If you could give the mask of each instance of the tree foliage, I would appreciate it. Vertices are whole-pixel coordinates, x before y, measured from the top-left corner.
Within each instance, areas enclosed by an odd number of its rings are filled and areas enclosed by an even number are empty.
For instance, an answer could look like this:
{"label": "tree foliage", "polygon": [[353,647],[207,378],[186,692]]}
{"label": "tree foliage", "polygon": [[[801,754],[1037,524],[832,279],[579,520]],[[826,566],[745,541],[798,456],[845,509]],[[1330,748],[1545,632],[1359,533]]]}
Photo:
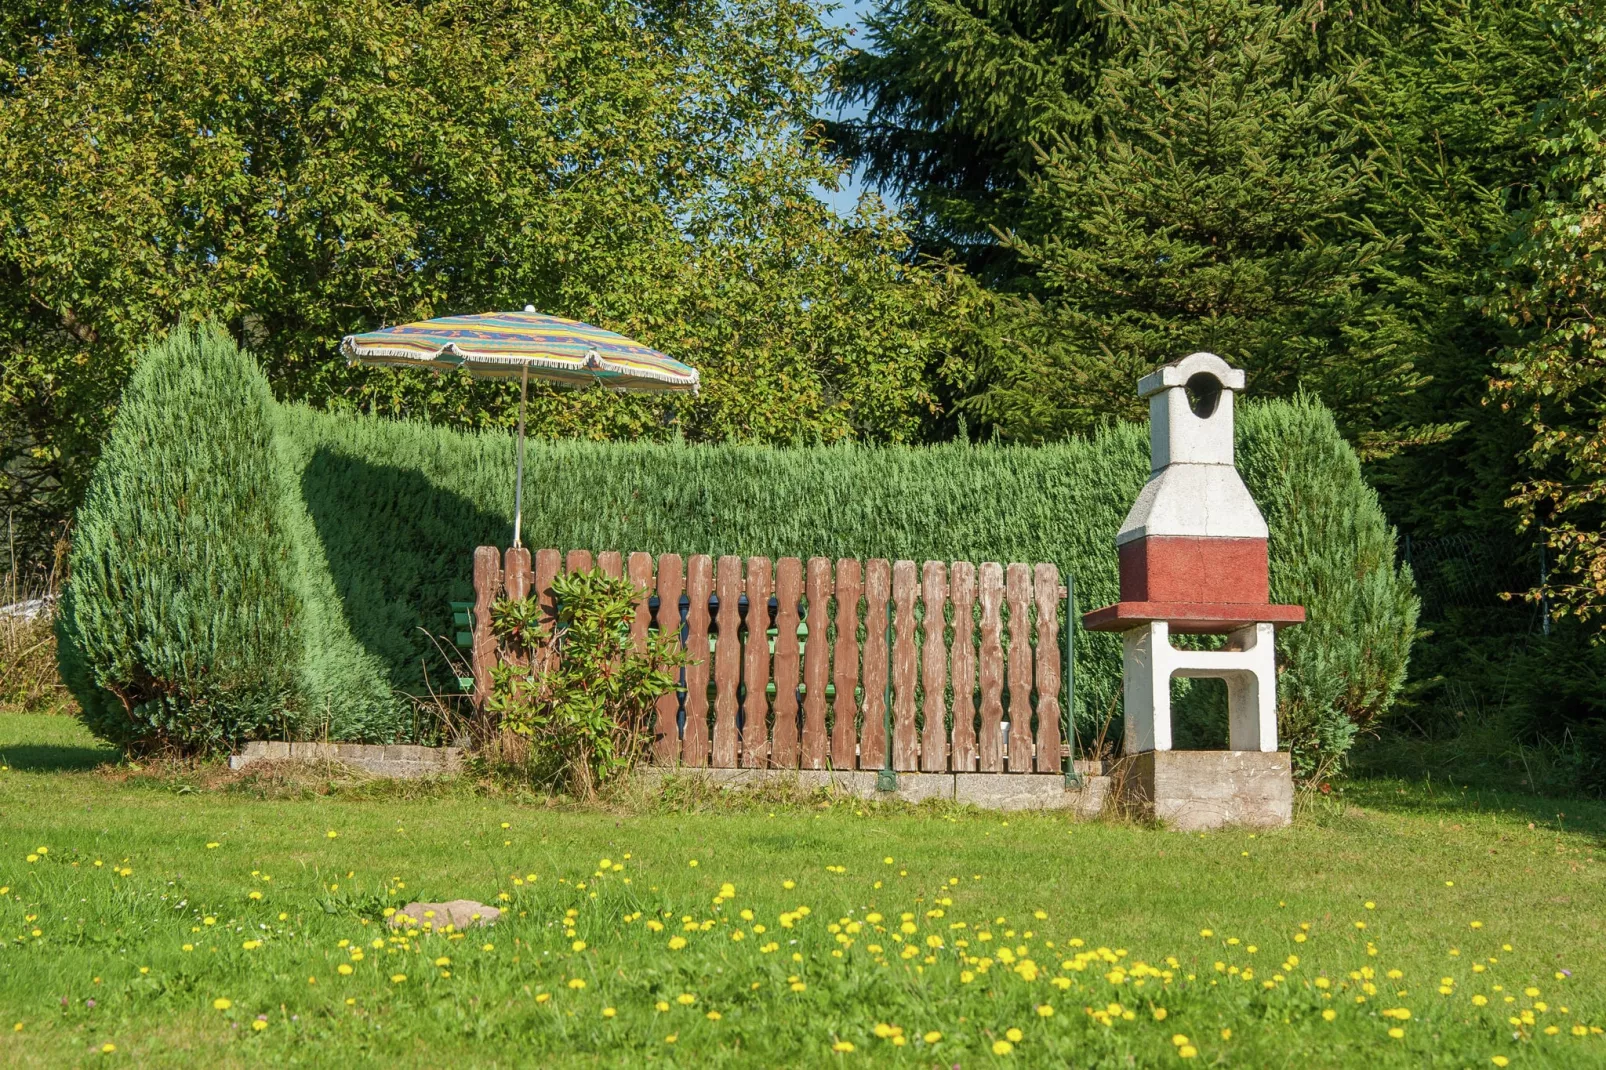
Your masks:
{"label": "tree foliage", "polygon": [[1552,12],[1582,44],[1567,72],[1561,94],[1537,115],[1541,151],[1551,165],[1536,198],[1519,214],[1490,308],[1514,327],[1528,328],[1527,337],[1503,354],[1493,395],[1520,414],[1532,437],[1522,455],[1525,474],[1512,499],[1524,526],[1540,526],[1545,543],[1556,553],[1554,578],[1534,591],[1533,597],[1554,597],[1557,612],[1589,620],[1606,612],[1606,394],[1606,110],[1606,29],[1593,5],[1575,3]]}
{"label": "tree foliage", "polygon": [[428,316],[534,306],[633,335],[702,369],[706,390],[692,403],[536,390],[531,419],[536,434],[903,440],[914,434],[930,405],[926,371],[937,353],[936,321],[952,297],[945,271],[915,262],[898,222],[870,204],[850,221],[837,218],[811,192],[838,181],[841,166],[813,135],[809,111],[839,42],[807,0],[697,0],[677,4],[551,0],[149,0],[143,3],[23,4],[0,16],[8,63],[0,90],[0,331],[6,505],[32,507],[37,524],[59,519],[81,491],[133,356],[149,333],[193,317],[216,317],[260,356],[279,395],[338,408],[411,415],[464,427],[506,426],[517,388],[342,366],[335,353],[342,334]]}
{"label": "tree foliage", "polygon": [[1348,112],[1355,74],[1321,71],[1310,23],[1324,18],[1313,5],[1286,10],[1263,0],[1125,0],[1105,6],[1112,48],[1090,99],[1093,123],[1085,134],[1060,137],[1043,148],[1018,218],[1002,238],[1033,273],[1030,295],[1003,297],[971,364],[953,366],[967,393],[963,408],[1011,437],[1040,441],[1083,430],[1112,415],[1137,416],[1141,410],[1131,384],[1152,368],[1194,350],[1207,349],[1248,370],[1251,390],[1265,397],[1312,391],[1324,399],[1347,429],[1376,425],[1383,407],[1420,385],[1409,358],[1409,328],[1377,294],[1372,281],[1396,241],[1354,221],[1376,169],[1370,154],[1359,150]]}

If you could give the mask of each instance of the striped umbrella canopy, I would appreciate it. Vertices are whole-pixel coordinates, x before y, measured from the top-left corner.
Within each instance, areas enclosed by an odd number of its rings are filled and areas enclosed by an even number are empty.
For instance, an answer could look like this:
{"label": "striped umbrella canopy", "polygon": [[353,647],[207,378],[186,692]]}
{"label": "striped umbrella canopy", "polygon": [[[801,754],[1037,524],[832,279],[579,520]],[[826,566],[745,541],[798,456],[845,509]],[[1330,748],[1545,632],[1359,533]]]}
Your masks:
{"label": "striped umbrella canopy", "polygon": [[627,337],[585,323],[542,314],[527,306],[525,311],[435,318],[345,337],[340,348],[350,362],[439,369],[464,368],[477,377],[515,379],[529,375],[572,387],[597,385],[623,392],[698,392],[699,378],[697,370]]}
{"label": "striped umbrella canopy", "polygon": [[442,317],[345,337],[340,348],[348,362],[445,370],[462,368],[478,378],[520,379],[521,387],[518,423],[513,546],[521,546],[522,492],[525,451],[525,413],[529,376],[573,387],[597,385],[619,392],[699,392],[699,375],[695,369],[622,335],[581,322],[537,313],[531,305],[519,312]]}

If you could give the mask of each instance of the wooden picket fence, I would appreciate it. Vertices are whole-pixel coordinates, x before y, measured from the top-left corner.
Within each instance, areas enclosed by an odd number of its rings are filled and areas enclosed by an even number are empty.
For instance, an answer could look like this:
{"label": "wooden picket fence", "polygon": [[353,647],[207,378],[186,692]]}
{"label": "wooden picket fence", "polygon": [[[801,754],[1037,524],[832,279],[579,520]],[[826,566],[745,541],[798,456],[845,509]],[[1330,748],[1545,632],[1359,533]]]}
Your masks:
{"label": "wooden picket fence", "polygon": [[890,724],[891,769],[929,772],[1060,772],[1067,754],[1062,731],[1061,609],[1068,599],[1055,565],[886,560],[712,557],[635,553],[510,549],[479,547],[474,558],[473,664],[476,702],[486,698],[498,650],[490,629],[490,607],[499,598],[541,598],[546,612],[553,612],[551,581],[561,573],[599,567],[612,576],[625,575],[647,594],[639,603],[631,632],[643,642],[650,629],[677,634],[696,659],[683,670],[681,689],[658,700],[654,755],[657,763],[724,768],[882,769],[886,764]]}

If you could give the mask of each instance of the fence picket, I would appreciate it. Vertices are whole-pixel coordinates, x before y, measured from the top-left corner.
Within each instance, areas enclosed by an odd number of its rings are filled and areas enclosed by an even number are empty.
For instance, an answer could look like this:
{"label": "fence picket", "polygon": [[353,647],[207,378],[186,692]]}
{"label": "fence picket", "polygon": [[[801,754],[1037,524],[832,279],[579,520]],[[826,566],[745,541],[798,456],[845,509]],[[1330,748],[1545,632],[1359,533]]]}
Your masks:
{"label": "fence picket", "polygon": [[1032,680],[1032,652],[1030,642],[1030,621],[1031,581],[1028,565],[1011,562],[1006,570],[1006,595],[1009,612],[1008,628],[1010,643],[1007,662],[1009,705],[1011,727],[1007,746],[1009,772],[1029,772],[1032,767],[1033,747],[1031,698]]}
{"label": "fence picket", "polygon": [[895,612],[893,654],[894,714],[893,747],[893,766],[900,771],[914,771],[918,764],[918,744],[915,697],[917,680],[914,607],[917,589],[915,564],[911,561],[901,560],[893,565],[893,597]]}
{"label": "fence picket", "polygon": [[748,601],[743,673],[744,691],[742,706],[742,764],[747,767],[762,767],[768,763],[769,743],[767,716],[769,706],[767,688],[770,678],[770,652],[767,631],[770,623],[771,567],[769,558],[753,557],[748,559],[746,588]]}
{"label": "fence picket", "polygon": [[[530,553],[527,547],[511,547],[505,552],[502,579],[503,594],[507,599],[521,601],[529,596],[533,580],[533,572]],[[524,653],[509,650],[500,655],[510,664],[521,665],[527,664]]]}
{"label": "fence picket", "polygon": [[473,583],[476,596],[471,660],[474,682],[473,702],[476,708],[482,708],[491,691],[491,671],[497,660],[497,645],[491,626],[491,607],[498,596],[502,582],[499,554],[495,547],[478,547],[474,555]]}
{"label": "fence picket", "polygon": [[975,722],[976,713],[974,699],[976,680],[973,609],[975,594],[975,566],[969,562],[957,561],[951,564],[950,595],[953,608],[953,633],[951,658],[953,695],[952,767],[955,772],[969,772],[976,769],[978,755]]}
{"label": "fence picket", "polygon": [[570,573],[590,571],[594,566],[593,557],[590,551],[581,549],[571,549],[566,555],[565,560],[564,573]]}
{"label": "fence picket", "polygon": [[733,768],[737,766],[738,750],[738,706],[741,664],[740,653],[740,600],[742,592],[741,558],[726,554],[719,559],[717,573],[718,606],[714,655],[715,711],[712,763],[717,768]]}
{"label": "fence picket", "polygon": [[544,627],[549,627],[556,615],[556,600],[551,588],[553,582],[560,573],[562,560],[561,554],[555,549],[548,549],[537,550],[535,558],[535,593],[539,600],[540,615]]}
{"label": "fence picket", "polygon": [[[682,560],[678,554],[664,554],[658,559],[657,592],[659,599],[657,621],[660,634],[674,639],[678,645],[681,632],[680,601],[683,585]],[[678,692],[672,691],[657,699],[657,722],[655,752],[659,761],[668,764],[677,762],[682,754],[678,720],[680,701]]]}
{"label": "fence picket", "polygon": [[504,556],[503,587],[507,599],[518,601],[528,597],[533,579],[533,573],[530,550],[521,546],[508,548]]}
{"label": "fence picket", "polygon": [[798,687],[799,683],[799,600],[803,589],[802,564],[797,557],[784,557],[777,562],[776,577],[777,605],[774,663],[776,690],[772,730],[771,765],[795,769],[799,761]]}
{"label": "fence picket", "polygon": [[1004,576],[1002,566],[988,561],[979,568],[981,615],[980,674],[981,694],[980,729],[978,744],[979,769],[983,772],[1002,772],[1004,763],[1002,732],[1002,690],[1004,671],[1004,654],[1001,641],[1001,608],[1004,591]]}
{"label": "fence picket", "polygon": [[649,554],[642,552],[634,552],[628,558],[628,577],[637,590],[637,601],[630,631],[633,645],[638,652],[645,650],[651,619],[650,597],[653,584],[653,561]]}
{"label": "fence picket", "polygon": [[687,601],[686,647],[693,661],[686,668],[685,722],[682,743],[682,763],[689,766],[707,766],[709,759],[708,696],[710,677],[709,606],[713,586],[712,561],[709,556],[698,554],[689,558],[687,564]]}
{"label": "fence picket", "polygon": [[856,692],[859,674],[858,608],[862,590],[861,564],[858,560],[849,558],[837,561],[835,590],[836,608],[836,632],[833,663],[833,681],[836,693],[833,708],[834,716],[830,741],[831,765],[837,769],[852,770],[857,764],[857,738],[856,725],[858,710]]}
{"label": "fence picket", "polygon": [[1060,702],[1061,672],[1058,633],[1059,579],[1057,567],[1051,563],[1040,563],[1035,566],[1034,587],[1036,614],[1035,686],[1037,694],[1037,729],[1036,771],[1040,773],[1058,772],[1062,769],[1063,747],[1061,728],[1062,712]]}
{"label": "fence picket", "polygon": [[804,651],[804,709],[801,755],[802,768],[821,769],[825,767],[828,744],[826,729],[826,690],[828,679],[829,649],[829,625],[828,606],[832,591],[830,558],[810,557],[806,567],[807,635]]}
{"label": "fence picket", "polygon": [[922,681],[924,693],[924,721],[920,752],[920,769],[929,772],[947,771],[948,753],[948,736],[946,718],[947,657],[945,608],[948,595],[947,569],[941,561],[926,561],[923,567],[922,588],[925,634],[922,653]]}
{"label": "fence picket", "polygon": [[888,676],[888,608],[891,586],[891,565],[886,559],[872,559],[866,564],[865,591],[865,624],[866,636],[863,655],[864,701],[859,753],[861,769],[878,769],[883,767],[887,755],[886,724],[886,691]]}
{"label": "fence picket", "polygon": [[615,578],[621,578],[623,561],[621,551],[605,551],[598,554],[597,559],[597,566],[605,575]]}

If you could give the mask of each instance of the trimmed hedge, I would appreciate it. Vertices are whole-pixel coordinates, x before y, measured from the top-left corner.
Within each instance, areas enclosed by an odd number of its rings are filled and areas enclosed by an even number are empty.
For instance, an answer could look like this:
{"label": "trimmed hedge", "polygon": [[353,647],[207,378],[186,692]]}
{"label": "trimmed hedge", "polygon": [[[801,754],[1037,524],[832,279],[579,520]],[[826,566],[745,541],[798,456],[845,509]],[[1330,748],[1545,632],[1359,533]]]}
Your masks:
{"label": "trimmed hedge", "polygon": [[[1117,598],[1114,533],[1148,474],[1146,428],[1117,424],[1089,438],[1041,448],[955,443],[929,447],[686,445],[561,441],[531,444],[527,461],[525,533],[527,545],[651,552],[1053,562],[1074,575],[1084,610]],[[471,552],[479,544],[506,545],[511,525],[513,445],[507,433],[464,434],[413,423],[339,415],[262,401],[291,493],[264,555],[282,554],[295,564],[301,643],[297,692],[287,703],[333,739],[407,739],[415,727],[409,695],[450,676],[431,638],[452,633],[448,602],[471,598]],[[1271,527],[1272,597],[1307,605],[1311,623],[1282,633],[1284,727],[1305,772],[1342,753],[1355,733],[1385,713],[1403,680],[1417,608],[1408,573],[1394,566],[1394,537],[1353,455],[1322,406],[1305,400],[1243,405],[1239,411],[1240,466]],[[1120,644],[1117,636],[1079,634],[1075,720],[1084,740],[1115,716],[1112,733],[1119,733]],[[1202,743],[1225,742],[1223,697],[1207,686],[1190,688],[1178,701],[1179,732]],[[133,452],[109,453],[103,468],[127,464]]]}

